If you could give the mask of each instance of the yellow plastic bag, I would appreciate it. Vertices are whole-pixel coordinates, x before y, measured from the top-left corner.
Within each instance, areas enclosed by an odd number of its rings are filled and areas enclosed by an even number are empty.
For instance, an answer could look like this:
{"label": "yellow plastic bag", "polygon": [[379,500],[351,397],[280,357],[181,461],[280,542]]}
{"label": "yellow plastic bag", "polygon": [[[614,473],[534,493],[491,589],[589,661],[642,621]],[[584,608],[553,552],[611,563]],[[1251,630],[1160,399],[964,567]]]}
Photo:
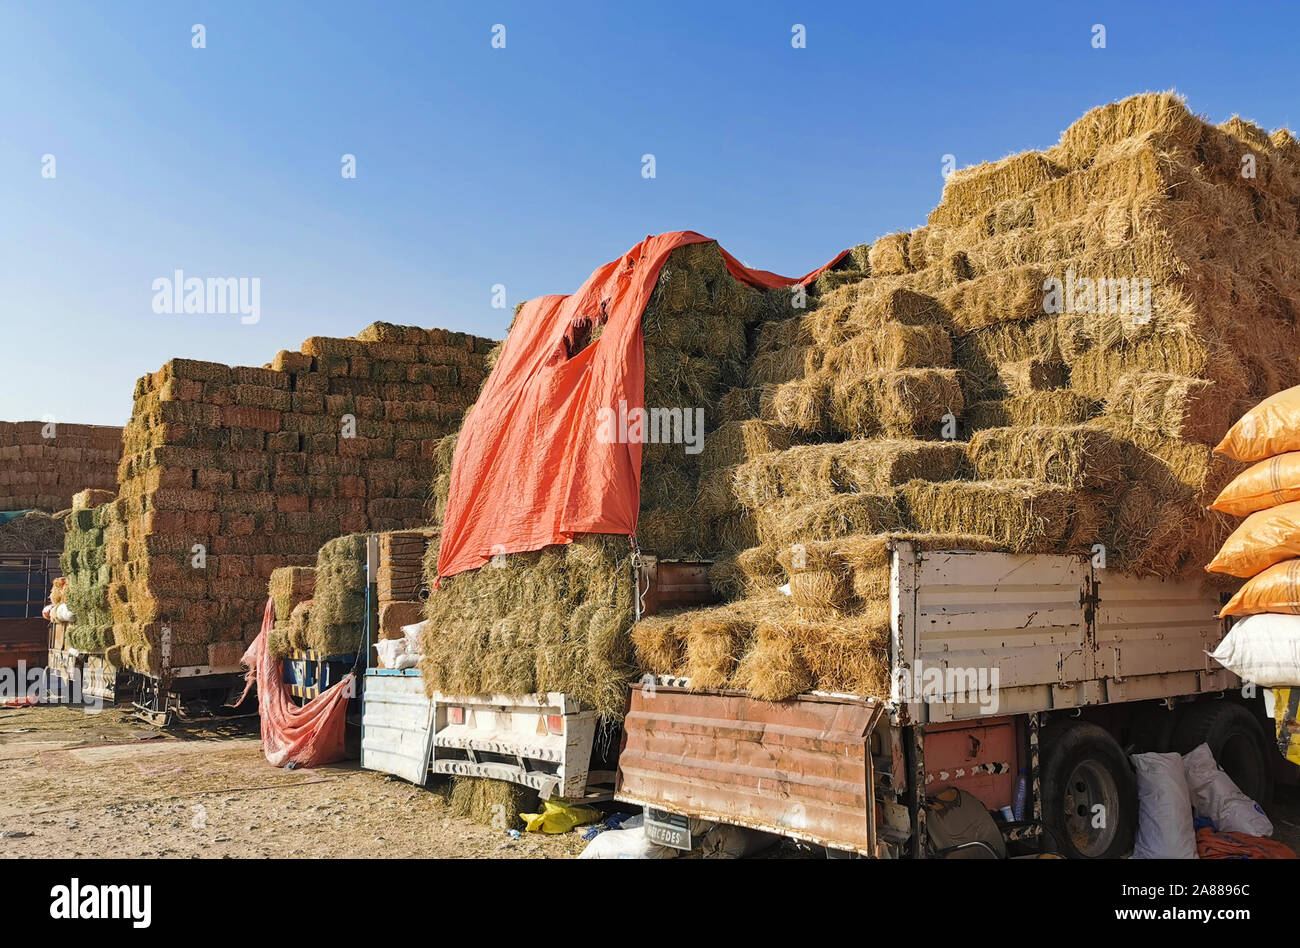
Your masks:
{"label": "yellow plastic bag", "polygon": [[1206,567],[1207,571],[1224,573],[1243,578],[1252,577],[1274,564],[1300,555],[1300,500],[1254,512],[1229,536],[1211,563]]}
{"label": "yellow plastic bag", "polygon": [[1240,461],[1253,462],[1288,452],[1300,450],[1300,385],[1272,395],[1244,414],[1230,429],[1214,450]]}
{"label": "yellow plastic bag", "polygon": [[548,834],[561,834],[569,831],[578,826],[594,822],[602,817],[600,812],[590,807],[568,803],[561,800],[548,800],[543,802],[543,812],[535,814],[520,814],[520,818],[525,822],[526,830],[530,832],[540,832]]}
{"label": "yellow plastic bag", "polygon": [[1285,503],[1300,500],[1300,451],[1292,451],[1260,461],[1241,473],[1224,488],[1210,508],[1237,516],[1246,516],[1257,511]]}
{"label": "yellow plastic bag", "polygon": [[1300,614],[1300,559],[1293,558],[1274,564],[1247,581],[1221,610],[1219,616],[1242,616],[1264,613]]}

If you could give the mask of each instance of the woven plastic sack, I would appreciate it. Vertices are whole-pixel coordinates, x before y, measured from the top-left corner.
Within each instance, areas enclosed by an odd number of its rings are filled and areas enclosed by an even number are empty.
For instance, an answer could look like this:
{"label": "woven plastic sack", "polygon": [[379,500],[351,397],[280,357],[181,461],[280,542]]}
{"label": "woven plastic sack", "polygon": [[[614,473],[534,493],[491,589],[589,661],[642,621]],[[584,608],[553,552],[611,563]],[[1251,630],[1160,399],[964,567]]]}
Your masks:
{"label": "woven plastic sack", "polygon": [[1300,500],[1256,512],[1247,517],[1228,538],[1206,569],[1211,572],[1224,573],[1243,578],[1255,576],[1270,566],[1287,559],[1300,556]]}
{"label": "woven plastic sack", "polygon": [[1197,859],[1194,822],[1190,791],[1187,781],[1182,756],[1176,753],[1147,753],[1130,757],[1136,770],[1139,811],[1137,834],[1132,858],[1175,859]]}
{"label": "woven plastic sack", "polygon": [[1294,558],[1272,565],[1247,581],[1220,611],[1219,616],[1245,616],[1265,613],[1300,614],[1300,559]]}
{"label": "woven plastic sack", "polygon": [[1300,451],[1293,451],[1260,461],[1241,473],[1223,489],[1209,508],[1236,516],[1244,517],[1261,510],[1282,504],[1300,500]]}
{"label": "woven plastic sack", "polygon": [[1260,614],[1247,617],[1233,624],[1229,632],[1209,656],[1234,673],[1244,681],[1266,688],[1300,686],[1300,616],[1273,614]]}
{"label": "woven plastic sack", "polygon": [[1203,743],[1184,756],[1184,765],[1195,818],[1209,818],[1218,831],[1241,833],[1256,837],[1270,837],[1275,828],[1261,807],[1239,789],[1228,774],[1220,769],[1208,744]]}
{"label": "woven plastic sack", "polygon": [[1255,462],[1288,452],[1300,450],[1300,385],[1272,395],[1244,414],[1230,429],[1214,450],[1240,461]]}

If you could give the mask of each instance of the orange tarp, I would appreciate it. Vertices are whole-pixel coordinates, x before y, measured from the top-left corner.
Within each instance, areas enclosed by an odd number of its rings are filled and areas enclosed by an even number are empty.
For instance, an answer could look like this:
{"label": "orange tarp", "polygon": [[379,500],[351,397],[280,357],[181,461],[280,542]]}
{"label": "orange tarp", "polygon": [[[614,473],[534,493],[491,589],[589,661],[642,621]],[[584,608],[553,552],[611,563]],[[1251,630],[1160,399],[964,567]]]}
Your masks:
{"label": "orange tarp", "polygon": [[272,655],[266,641],[274,622],[273,603],[268,598],[262,630],[243,656],[242,662],[248,669],[244,694],[236,704],[242,703],[253,686],[257,686],[263,750],[268,762],[275,766],[313,767],[342,759],[345,755],[346,713],[349,699],[355,692],[355,679],[352,673],[301,707],[293,702],[283,681],[280,661]]}
{"label": "orange tarp", "polygon": [[[687,230],[648,237],[625,254],[597,269],[574,295],[532,299],[521,308],[498,361],[461,432],[455,451],[438,564],[440,578],[477,568],[498,554],[531,551],[572,541],[575,535],[590,533],[633,535],[637,524],[642,444],[607,442],[597,439],[598,416],[603,408],[622,415],[644,406],[645,373],[641,318],[667,256],[676,248],[709,239]],[[797,279],[748,268],[722,250],[727,267],[736,279],[763,290],[808,283],[844,258],[847,250],[823,267]],[[603,322],[600,338],[578,351],[582,333]]]}

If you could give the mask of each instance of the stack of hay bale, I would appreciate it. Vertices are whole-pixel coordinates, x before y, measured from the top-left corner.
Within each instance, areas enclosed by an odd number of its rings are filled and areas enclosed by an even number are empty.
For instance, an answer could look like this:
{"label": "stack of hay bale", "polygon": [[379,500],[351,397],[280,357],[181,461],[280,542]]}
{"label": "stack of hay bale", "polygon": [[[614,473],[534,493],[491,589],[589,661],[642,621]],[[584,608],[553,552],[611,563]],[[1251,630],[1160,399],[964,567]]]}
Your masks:
{"label": "stack of hay bale", "polygon": [[307,648],[307,623],[315,586],[316,567],[288,566],[273,570],[268,583],[268,592],[273,605],[274,625],[268,636],[268,647],[273,655],[282,658],[294,650]]}
{"label": "stack of hay bale", "polygon": [[119,498],[106,531],[116,649],[125,667],[157,674],[163,628],[170,630],[172,665],[236,665],[245,645],[259,632],[269,574],[280,566],[311,565],[323,543],[344,533],[419,527],[428,521],[427,489],[437,440],[455,428],[485,376],[484,359],[493,342],[464,334],[376,323],[351,339],[312,337],[299,352],[282,351],[266,368],[231,367],[207,362],[175,359],[137,383],[133,416],[123,435],[125,452],[119,471]]}
{"label": "stack of hay bale", "polygon": [[[761,698],[780,699],[811,689],[887,694],[888,547],[901,536],[921,547],[1091,555],[1101,567],[1143,576],[1196,578],[1231,526],[1224,514],[1204,509],[1240,466],[1211,448],[1250,402],[1300,381],[1295,322],[1300,302],[1300,144],[1285,130],[1270,135],[1240,118],[1216,127],[1190,114],[1179,98],[1159,93],[1097,108],[1066,130],[1057,146],[954,173],[925,226],[859,247],[818,280],[804,310],[793,309],[790,292],[754,293],[731,279],[712,243],[682,248],[670,257],[644,317],[648,406],[703,406],[708,430],[702,454],[689,456],[681,445],[645,446],[640,548],[667,557],[709,554],[715,588],[728,602],[718,607],[644,619],[631,631],[635,655],[623,664],[616,632],[600,654],[576,646],[606,602],[570,584],[572,557],[612,578],[609,595],[630,586],[627,548],[601,539],[527,554],[448,579],[430,599],[424,670],[430,687],[448,690],[574,690],[613,717],[622,709],[613,688],[590,684],[643,672],[689,677],[696,688],[739,687]],[[587,672],[585,683],[554,675],[542,664],[558,628],[566,638],[561,652]]]}
{"label": "stack of hay bale", "polygon": [[0,510],[38,509],[53,512],[69,509],[74,492],[87,488],[115,490],[117,469],[122,453],[122,428],[30,421],[26,422],[0,422]]}
{"label": "stack of hay bale", "polygon": [[429,594],[424,573],[424,561],[430,546],[437,546],[439,531],[431,527],[416,530],[383,532],[378,535],[378,562],[375,580],[378,609],[378,633],[380,639],[400,639],[405,637],[403,627],[422,621],[424,617],[424,601]]}
{"label": "stack of hay bale", "polygon": [[101,652],[113,644],[112,615],[107,601],[110,573],[107,562],[105,531],[113,510],[113,494],[107,490],[89,489],[78,493],[72,499],[72,509],[66,520],[67,529],[60,564],[65,581],[64,598],[74,617],[73,624],[65,630],[64,645],[82,652]]}
{"label": "stack of hay bale", "polygon": [[[429,599],[421,668],[428,690],[452,693],[567,691],[611,720],[622,716],[626,681],[635,671],[628,631],[634,619],[632,546],[626,537],[588,536],[567,546],[496,557],[483,569],[446,578]],[[677,408],[682,432],[689,421],[682,413],[701,409],[707,426],[713,407],[744,382],[751,332],[766,319],[792,310],[789,291],[758,292],[732,278],[714,241],[680,247],[669,256],[643,316],[647,407]],[[740,550],[752,540],[744,518],[701,519],[692,508],[699,485],[701,462],[714,435],[703,434],[704,453],[688,451],[684,443],[644,443],[638,536],[641,547],[667,557],[701,556],[718,549]],[[455,437],[442,443],[434,491],[441,494],[437,512],[443,512]],[[433,544],[426,559],[426,579],[431,589],[437,578],[437,547]],[[603,327],[597,324],[579,347],[598,339]]]}
{"label": "stack of hay bale", "polygon": [[[1225,515],[1204,509],[1238,467],[1211,448],[1250,401],[1300,379],[1294,320],[1300,301],[1297,210],[1300,205],[1300,148],[1286,131],[1271,135],[1237,118],[1218,128],[1196,118],[1172,95],[1145,95],[1094,110],[1066,131],[1059,146],[955,173],[926,226],[854,250],[864,279],[837,277],[808,314],[759,329],[757,353],[780,353],[792,376],[758,388],[759,409],[701,478],[701,505],[712,513],[730,504],[753,520],[759,543],[716,567],[719,587],[737,600],[719,608],[645,620],[634,631],[640,668],[690,677],[696,687],[741,687],[760,697],[781,699],[809,688],[887,694],[888,538],[907,535],[921,546],[1091,554],[1106,568],[1159,577],[1195,577],[1228,530]],[[773,431],[806,443],[783,449]]]}

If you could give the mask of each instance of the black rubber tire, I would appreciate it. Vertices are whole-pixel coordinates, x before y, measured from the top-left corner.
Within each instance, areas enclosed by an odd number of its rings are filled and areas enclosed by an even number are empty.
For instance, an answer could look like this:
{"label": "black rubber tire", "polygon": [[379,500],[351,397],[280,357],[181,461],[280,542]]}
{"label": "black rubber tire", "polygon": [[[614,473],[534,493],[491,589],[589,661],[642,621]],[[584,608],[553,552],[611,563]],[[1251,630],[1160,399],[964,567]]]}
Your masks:
{"label": "black rubber tire", "polygon": [[[1136,782],[1129,760],[1116,740],[1104,729],[1087,722],[1075,722],[1059,730],[1054,728],[1044,736],[1041,769],[1043,821],[1049,840],[1060,853],[1068,858],[1121,859],[1132,850],[1137,824]],[[1090,825],[1091,805],[1077,802],[1067,815],[1067,794],[1071,801],[1109,799],[1106,828],[1095,832],[1080,828],[1080,824]],[[1103,796],[1089,794],[1086,788],[1095,784],[1103,788]]]}
{"label": "black rubber tire", "polygon": [[1154,752],[1159,753],[1169,752],[1173,744],[1173,739],[1180,717],[1180,709],[1171,710],[1160,703],[1146,705],[1134,712],[1125,749],[1131,754]]}
{"label": "black rubber tire", "polygon": [[1184,755],[1203,743],[1208,744],[1216,762],[1229,775],[1240,790],[1264,808],[1272,802],[1274,786],[1272,745],[1255,716],[1244,706],[1233,701],[1220,700],[1198,702],[1187,707],[1175,731],[1173,749]]}

